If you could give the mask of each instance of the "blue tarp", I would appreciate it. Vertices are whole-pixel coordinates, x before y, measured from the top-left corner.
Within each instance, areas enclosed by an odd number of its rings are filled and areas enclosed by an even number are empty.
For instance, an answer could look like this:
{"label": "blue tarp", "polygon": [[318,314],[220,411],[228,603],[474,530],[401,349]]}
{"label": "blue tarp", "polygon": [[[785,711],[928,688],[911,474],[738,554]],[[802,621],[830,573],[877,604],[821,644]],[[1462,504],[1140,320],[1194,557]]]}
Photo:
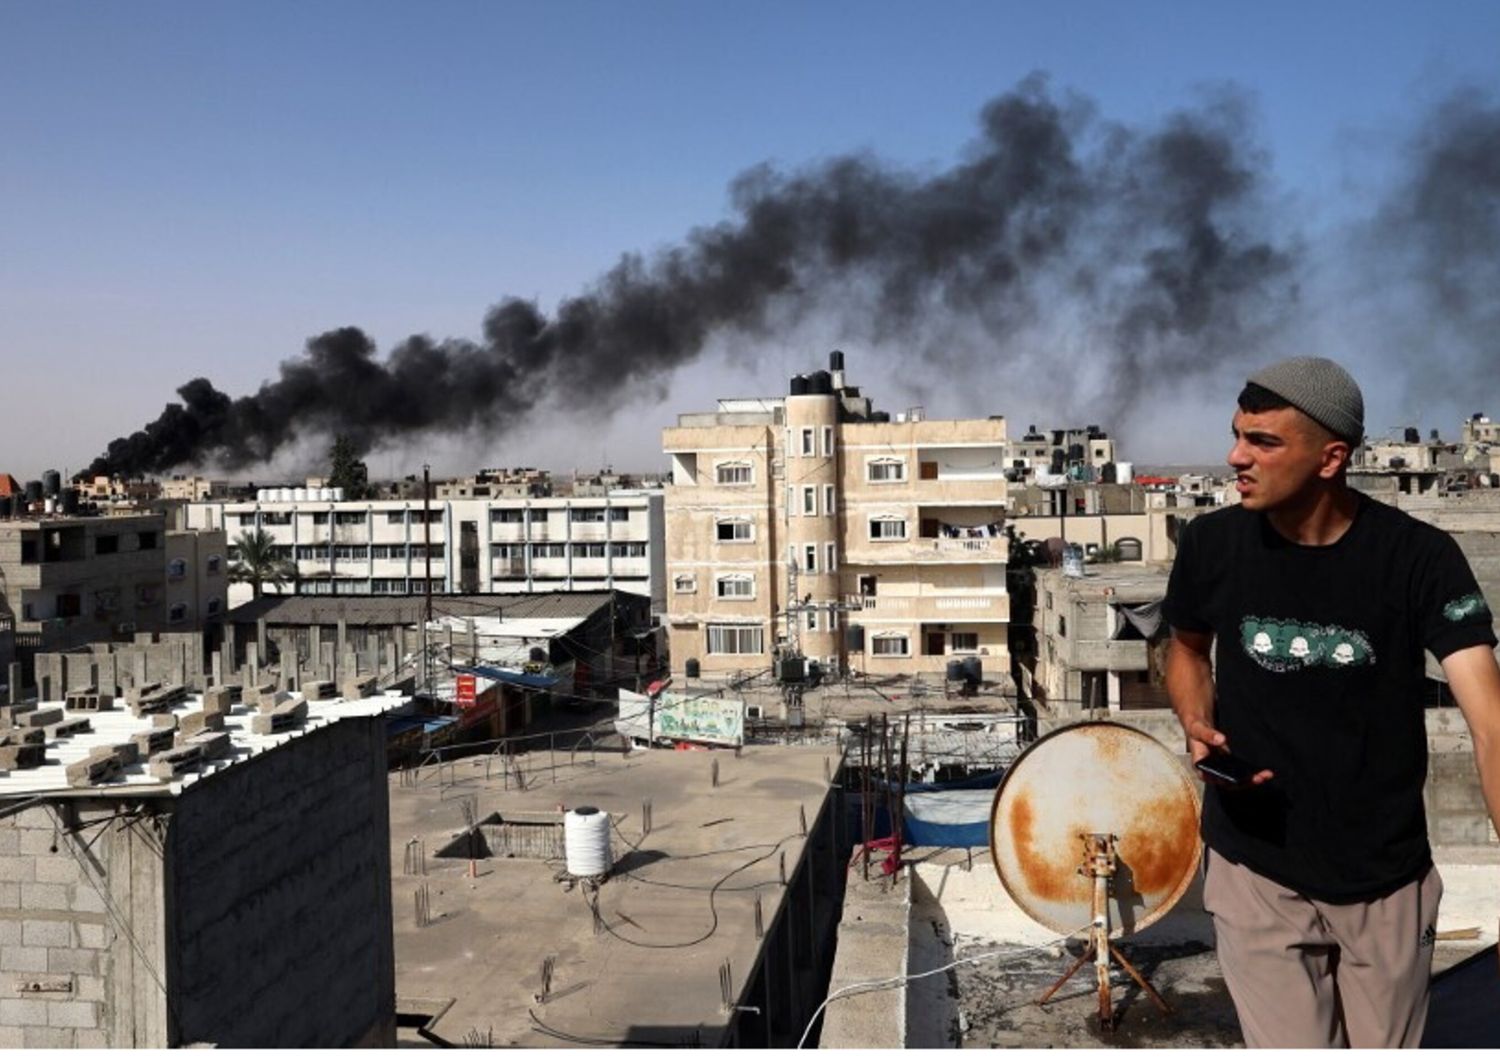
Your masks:
{"label": "blue tarp", "polygon": [[387,716],[386,723],[388,737],[395,737],[419,728],[429,734],[455,724],[459,719],[455,717],[438,717],[417,715]]}
{"label": "blue tarp", "polygon": [[942,847],[988,847],[990,816],[994,795],[993,789],[954,789],[943,791],[914,791],[909,788],[904,803],[904,840],[908,845]]}
{"label": "blue tarp", "polygon": [[495,681],[535,689],[548,689],[558,684],[560,679],[555,676],[525,673],[520,671],[502,669],[484,666],[455,666],[451,668],[455,673],[479,676]]}

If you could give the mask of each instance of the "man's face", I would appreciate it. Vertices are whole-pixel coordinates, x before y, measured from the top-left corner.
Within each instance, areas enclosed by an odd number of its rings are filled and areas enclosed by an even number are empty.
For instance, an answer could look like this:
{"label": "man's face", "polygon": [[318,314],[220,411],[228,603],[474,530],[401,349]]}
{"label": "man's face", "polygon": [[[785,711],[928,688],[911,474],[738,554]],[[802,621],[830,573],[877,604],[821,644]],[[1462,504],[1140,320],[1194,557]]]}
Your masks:
{"label": "man's face", "polygon": [[1320,479],[1331,479],[1336,475],[1348,453],[1348,444],[1335,439],[1311,418],[1293,407],[1254,413],[1238,408],[1232,422],[1234,442],[1227,461],[1237,474],[1237,484],[1244,507],[1253,510],[1274,510],[1301,496]]}

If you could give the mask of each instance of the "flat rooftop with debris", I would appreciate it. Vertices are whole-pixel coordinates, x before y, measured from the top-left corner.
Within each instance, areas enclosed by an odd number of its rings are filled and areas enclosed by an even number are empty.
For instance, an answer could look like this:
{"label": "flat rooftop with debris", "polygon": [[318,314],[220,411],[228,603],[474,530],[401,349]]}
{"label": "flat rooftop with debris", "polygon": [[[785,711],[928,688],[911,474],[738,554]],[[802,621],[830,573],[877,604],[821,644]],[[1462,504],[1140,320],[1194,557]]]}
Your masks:
{"label": "flat rooftop with debris", "polygon": [[159,701],[142,714],[124,699],[91,693],[57,701],[12,705],[0,709],[0,798],[51,797],[176,796],[195,781],[229,768],[305,734],[345,718],[366,717],[408,709],[412,698],[396,693],[377,693],[355,698],[335,696],[310,700],[300,693],[286,693],[263,709],[232,688],[205,709],[205,699],[216,695],[169,688],[158,689]]}
{"label": "flat rooftop with debris", "polygon": [[[390,791],[397,994],[404,1043],[419,1043],[409,1026],[424,1015],[423,1037],[448,1043],[523,1047],[722,1044],[735,1015],[724,1004],[724,975],[739,998],[760,957],[762,923],[767,936],[788,895],[783,878],[791,879],[826,803],[840,763],[831,747],[747,746],[740,751],[566,750],[558,748],[513,757],[480,756],[392,776]],[[565,875],[562,807],[593,806],[609,815],[613,870],[597,889]]]}

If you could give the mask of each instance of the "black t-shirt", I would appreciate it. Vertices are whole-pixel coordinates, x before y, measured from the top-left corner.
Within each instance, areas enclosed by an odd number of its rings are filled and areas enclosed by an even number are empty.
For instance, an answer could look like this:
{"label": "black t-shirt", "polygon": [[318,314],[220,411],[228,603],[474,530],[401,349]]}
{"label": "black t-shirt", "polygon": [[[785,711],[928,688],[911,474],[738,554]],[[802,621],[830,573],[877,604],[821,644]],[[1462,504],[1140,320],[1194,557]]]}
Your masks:
{"label": "black t-shirt", "polygon": [[1163,612],[1174,629],[1215,634],[1215,723],[1236,755],[1277,775],[1254,789],[1232,790],[1207,786],[1201,834],[1212,850],[1309,897],[1332,902],[1359,901],[1382,895],[1418,877],[1431,862],[1422,794],[1427,768],[1427,745],[1422,706],[1424,647],[1440,659],[1461,647],[1496,643],[1491,615],[1467,562],[1450,535],[1363,495],[1354,521],[1338,541],[1328,546],[1299,546],[1278,534],[1263,514],[1234,506],[1192,520],[1180,537]]}

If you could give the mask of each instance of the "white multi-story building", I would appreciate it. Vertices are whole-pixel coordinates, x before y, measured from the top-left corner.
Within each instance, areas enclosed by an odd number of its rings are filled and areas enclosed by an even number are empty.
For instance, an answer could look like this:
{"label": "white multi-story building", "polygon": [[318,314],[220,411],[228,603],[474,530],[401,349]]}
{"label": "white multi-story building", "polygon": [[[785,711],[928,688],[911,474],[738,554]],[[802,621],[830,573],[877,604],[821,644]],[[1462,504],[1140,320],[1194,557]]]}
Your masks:
{"label": "white multi-story building", "polygon": [[295,577],[282,591],[306,594],[404,594],[425,591],[429,577],[433,592],[457,593],[582,591],[615,589],[651,597],[655,611],[665,608],[663,500],[659,491],[621,491],[599,498],[453,498],[429,502],[425,527],[421,500],[365,500],[295,499],[295,493],[320,491],[265,490],[255,501],[211,501],[187,505],[189,529],[224,529],[233,556],[235,539],[245,530],[261,528],[274,537],[280,558],[294,565]]}

